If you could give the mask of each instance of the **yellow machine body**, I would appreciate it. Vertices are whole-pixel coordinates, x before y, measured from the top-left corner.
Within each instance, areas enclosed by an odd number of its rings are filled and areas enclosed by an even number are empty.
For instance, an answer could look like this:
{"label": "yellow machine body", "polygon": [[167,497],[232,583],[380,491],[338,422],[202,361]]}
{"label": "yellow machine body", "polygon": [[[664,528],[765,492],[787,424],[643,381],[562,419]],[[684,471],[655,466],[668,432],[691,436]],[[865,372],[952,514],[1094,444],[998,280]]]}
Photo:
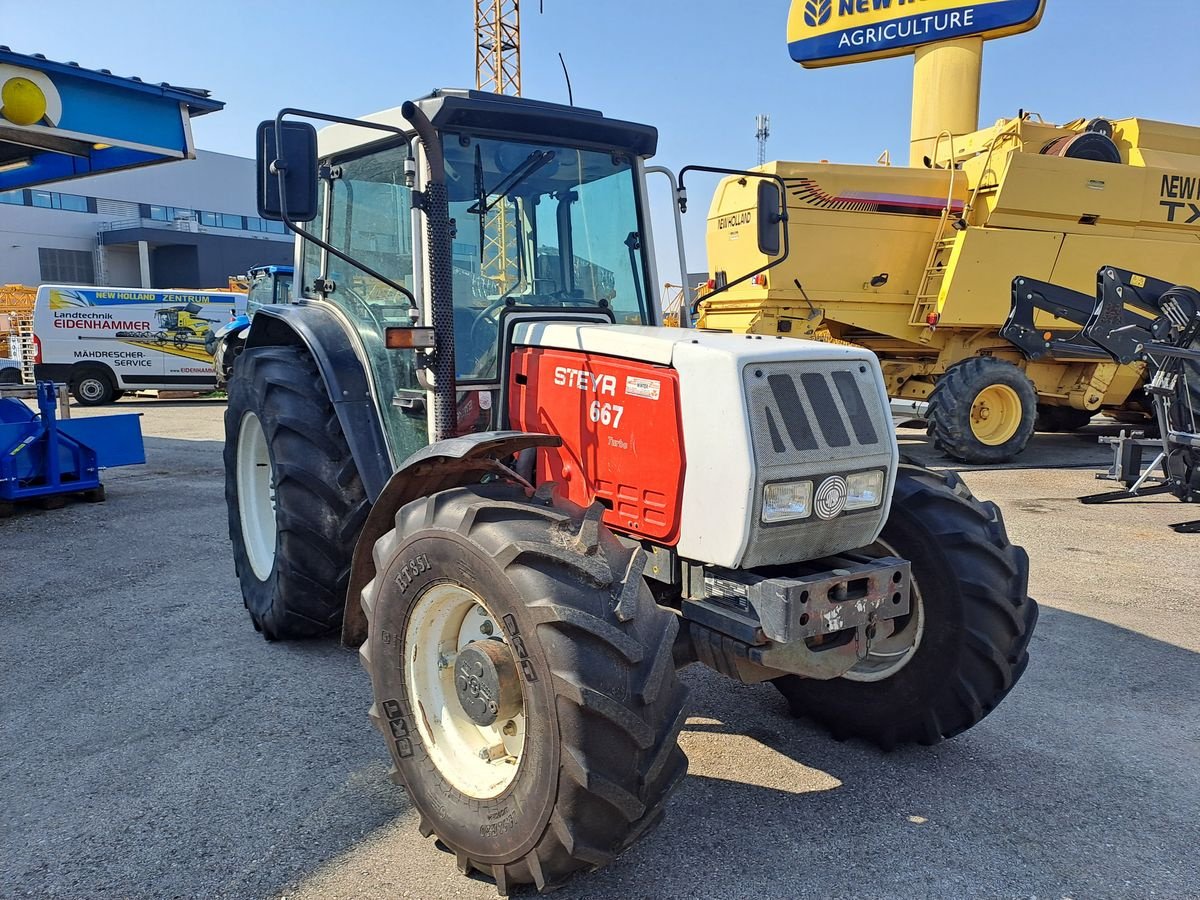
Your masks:
{"label": "yellow machine body", "polygon": [[[926,400],[938,375],[963,358],[984,355],[1010,360],[1023,368],[1037,390],[1039,404],[1087,410],[1122,406],[1141,383],[1142,369],[1086,360],[1045,360],[1030,364],[997,332],[1009,311],[1012,278],[1021,274],[1091,294],[1101,265],[1113,265],[1180,283],[1200,284],[1200,128],[1132,118],[1110,123],[1120,164],[1056,155],[1048,145],[1081,135],[1090,126],[1082,120],[1058,127],[1027,116],[952,139],[947,132],[933,143],[929,167],[911,168],[772,161],[761,169],[785,180],[790,251],[786,260],[760,277],[702,299],[698,325],[705,328],[841,340],[868,347],[879,355],[893,397]],[[759,251],[755,218],[756,183],[729,177],[719,185],[710,207],[707,237],[708,269],[718,284],[765,265],[770,258]]]}

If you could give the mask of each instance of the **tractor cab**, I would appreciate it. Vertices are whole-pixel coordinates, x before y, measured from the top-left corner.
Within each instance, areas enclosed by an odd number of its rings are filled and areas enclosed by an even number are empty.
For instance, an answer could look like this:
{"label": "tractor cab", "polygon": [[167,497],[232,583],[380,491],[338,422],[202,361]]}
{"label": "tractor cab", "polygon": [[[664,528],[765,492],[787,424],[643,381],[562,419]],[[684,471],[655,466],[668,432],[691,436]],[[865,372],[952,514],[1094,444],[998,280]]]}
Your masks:
{"label": "tractor cab", "polygon": [[449,261],[458,434],[497,428],[505,323],[533,314],[630,325],[657,325],[660,315],[654,267],[643,225],[647,220],[643,165],[656,148],[657,132],[652,127],[607,119],[595,111],[475,92],[443,90],[415,103],[435,130],[443,160],[449,234],[444,246],[432,246],[417,217],[424,198],[420,173],[429,167],[428,152],[399,107],[370,116],[361,124],[338,123],[321,130],[317,142],[318,189],[315,216],[304,230],[329,246],[307,240],[298,254],[298,296],[331,304],[353,325],[367,355],[380,416],[395,460],[399,461],[429,442],[430,348],[389,344],[387,331],[433,325],[427,258],[446,253]]}

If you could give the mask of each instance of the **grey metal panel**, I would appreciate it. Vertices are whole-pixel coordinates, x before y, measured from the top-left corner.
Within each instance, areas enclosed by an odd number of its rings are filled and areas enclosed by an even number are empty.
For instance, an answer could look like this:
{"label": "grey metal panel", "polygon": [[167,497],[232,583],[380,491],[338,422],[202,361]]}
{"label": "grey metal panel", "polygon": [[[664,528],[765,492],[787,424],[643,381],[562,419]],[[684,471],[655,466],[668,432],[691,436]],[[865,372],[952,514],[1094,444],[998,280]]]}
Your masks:
{"label": "grey metal panel", "polygon": [[882,407],[871,368],[857,361],[836,360],[756,364],[746,367],[743,374],[756,467],[752,527],[747,554],[740,564],[745,568],[786,563],[823,556],[868,543],[880,524],[884,508],[844,513],[828,521],[813,515],[800,521],[766,525],[761,522],[763,488],[767,483],[812,478],[815,491],[829,475],[844,475],[870,469],[888,470],[891,462],[890,412]]}

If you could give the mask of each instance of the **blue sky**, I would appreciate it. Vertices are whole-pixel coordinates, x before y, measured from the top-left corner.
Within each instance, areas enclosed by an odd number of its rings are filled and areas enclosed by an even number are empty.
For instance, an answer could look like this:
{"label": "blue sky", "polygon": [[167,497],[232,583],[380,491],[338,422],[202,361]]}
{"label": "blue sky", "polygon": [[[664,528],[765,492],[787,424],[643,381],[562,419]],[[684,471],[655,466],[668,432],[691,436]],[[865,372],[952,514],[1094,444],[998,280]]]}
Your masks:
{"label": "blue sky", "polygon": [[[524,95],[566,102],[566,92],[557,54],[562,51],[570,71],[576,102],[622,118],[649,122],[660,129],[659,163],[676,168],[690,162],[735,167],[755,162],[754,119],[759,112],[772,115],[768,157],[872,163],[885,148],[901,161],[907,158],[912,61],[908,58],[808,71],[790,61],[786,45],[787,0],[690,0],[686,2],[546,0],[540,15],[537,0],[525,0],[522,13]],[[340,0],[154,2],[46,0],[35,6],[21,0],[0,0],[0,42],[15,50],[158,81],[209,88],[228,107],[194,123],[199,148],[250,156],[255,124],[285,104],[354,115],[389,107],[437,86],[474,86],[473,0]],[[1200,0],[1048,0],[1045,19],[1035,32],[987,44],[980,123],[1028,109],[1056,122],[1081,117],[1134,115],[1200,125]],[[702,268],[704,188],[697,182],[687,226],[692,270]],[[658,213],[660,261],[666,256],[668,219]]]}

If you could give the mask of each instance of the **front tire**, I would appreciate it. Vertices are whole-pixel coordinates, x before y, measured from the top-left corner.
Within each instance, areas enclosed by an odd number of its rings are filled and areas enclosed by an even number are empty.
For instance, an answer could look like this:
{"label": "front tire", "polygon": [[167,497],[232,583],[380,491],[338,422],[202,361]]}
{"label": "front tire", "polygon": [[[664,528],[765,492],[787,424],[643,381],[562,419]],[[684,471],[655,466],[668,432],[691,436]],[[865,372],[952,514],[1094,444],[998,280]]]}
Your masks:
{"label": "front tire", "polygon": [[936,445],[953,458],[967,463],[990,464],[1008,461],[1023,450],[1034,432],[1038,395],[1030,379],[1013,363],[992,357],[972,357],[953,364],[937,381],[931,394],[927,413],[929,433],[934,437]]}
{"label": "front tire", "polygon": [[[361,594],[370,632],[360,652],[375,689],[370,717],[383,734],[398,773],[420,815],[420,833],[437,836],[456,855],[460,871],[490,874],[503,894],[514,884],[532,883],[542,890],[556,885],[576,871],[604,866],[658,822],[668,795],[686,771],[686,759],[676,740],[685,720],[686,691],[676,678],[672,650],[678,624],[674,614],[656,605],[641,577],[644,553],[624,548],[601,524],[599,505],[586,513],[571,505],[529,500],[518,486],[495,483],[449,490],[405,505],[396,516],[396,527],[375,544],[376,577]],[[458,656],[480,645],[506,659],[496,695],[520,697],[494,724],[472,720],[458,682]]]}
{"label": "front tire", "polygon": [[114,401],[116,389],[112,376],[106,371],[99,369],[85,369],[73,375],[70,382],[70,392],[78,404],[85,406],[96,406],[105,405]]}
{"label": "front tire", "polygon": [[843,678],[823,681],[788,676],[774,681],[797,716],[807,716],[825,725],[839,739],[858,737],[888,749],[907,743],[933,744],[969,729],[993,710],[1016,684],[1028,664],[1027,648],[1038,616],[1038,605],[1027,595],[1028,557],[1023,549],[1009,543],[998,507],[976,500],[957,475],[935,473],[913,466],[901,466],[889,518],[876,549],[879,555],[897,555],[912,562],[913,611],[896,629],[909,629],[916,643],[906,659],[897,647],[889,670],[887,657],[867,661]]}
{"label": "front tire", "polygon": [[267,347],[248,350],[229,386],[225,422],[225,489],[235,566],[245,605],[256,628],[269,640],[307,638],[330,634],[340,626],[354,545],[369,508],[357,469],[320,375],[310,355],[295,347]]}

